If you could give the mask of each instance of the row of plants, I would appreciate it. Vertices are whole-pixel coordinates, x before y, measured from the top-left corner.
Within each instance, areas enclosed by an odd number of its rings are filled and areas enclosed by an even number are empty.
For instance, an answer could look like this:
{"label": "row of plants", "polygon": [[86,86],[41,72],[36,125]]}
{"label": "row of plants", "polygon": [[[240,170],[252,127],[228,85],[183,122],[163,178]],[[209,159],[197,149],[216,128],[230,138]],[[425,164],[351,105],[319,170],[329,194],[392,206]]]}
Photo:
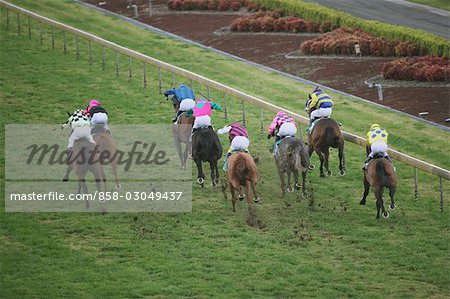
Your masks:
{"label": "row of plants", "polygon": [[237,11],[241,9],[241,7],[247,7],[247,11],[258,11],[260,8],[260,6],[254,3],[247,0],[170,0],[168,3],[168,8],[174,10],[207,10],[230,11]]}
{"label": "row of plants", "polygon": [[450,81],[450,64],[448,58],[431,56],[425,56],[421,57],[412,57],[397,59],[393,61],[385,63],[383,67],[383,76],[385,79],[406,80],[429,81],[427,82],[438,81]]}
{"label": "row of plants", "polygon": [[365,20],[351,15],[347,13],[342,12],[322,6],[316,3],[308,3],[298,0],[252,0],[253,2],[270,10],[280,10],[287,14],[296,15],[303,19],[312,21],[325,22],[330,22],[334,27],[351,28],[359,28],[370,34],[390,40],[414,43],[425,49],[431,55],[449,57],[450,53],[450,41],[444,38],[423,31],[385,23],[374,21]]}
{"label": "row of plants", "polygon": [[321,55],[348,55],[355,54],[355,44],[358,43],[362,55],[383,56],[419,56],[427,54],[427,50],[418,44],[409,42],[395,41],[388,40],[384,38],[377,37],[367,33],[360,29],[355,29],[340,28],[321,35],[313,39],[307,40],[301,44],[300,49],[304,54]]}
{"label": "row of plants", "polygon": [[293,16],[286,16],[280,11],[260,11],[249,15],[243,16],[232,21],[231,26],[231,31],[246,32],[294,32],[292,33],[301,32],[308,32],[312,33],[319,32],[328,32],[333,29],[332,24],[329,22],[322,23],[314,21],[309,21]]}

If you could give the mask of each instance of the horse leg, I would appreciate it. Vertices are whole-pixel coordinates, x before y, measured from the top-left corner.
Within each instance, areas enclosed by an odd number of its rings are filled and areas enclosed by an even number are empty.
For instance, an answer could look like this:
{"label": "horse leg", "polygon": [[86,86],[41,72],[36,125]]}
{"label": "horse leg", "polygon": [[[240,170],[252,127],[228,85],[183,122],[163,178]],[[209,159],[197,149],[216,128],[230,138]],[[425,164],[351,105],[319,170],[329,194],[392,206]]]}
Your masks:
{"label": "horse leg", "polygon": [[364,174],[364,180],[363,178],[364,187],[364,191],[363,196],[360,202],[360,205],[365,205],[366,203],[366,199],[369,193],[370,187],[370,185],[366,177],[366,174]]}
{"label": "horse leg", "polygon": [[326,148],[324,152],[323,151],[324,157],[324,165],[327,172],[327,176],[331,176],[332,174],[332,173],[329,169],[329,148]]}
{"label": "horse leg", "polygon": [[69,181],[69,176],[73,168],[72,164],[68,164],[68,166],[66,170],[66,172],[62,180],[63,181]]}
{"label": "horse leg", "polygon": [[278,172],[280,179],[280,184],[282,192],[282,197],[286,196],[285,195],[285,186],[286,188],[285,183],[284,172],[279,169],[278,168]]}
{"label": "horse leg", "polygon": [[289,193],[293,192],[293,189],[291,187],[291,182],[290,180],[291,176],[291,172],[289,169],[287,172],[287,178],[288,182],[287,186],[287,190]]}
{"label": "horse leg", "polygon": [[382,215],[384,218],[388,218],[389,217],[389,213],[385,211],[382,195],[383,191],[383,187],[379,187],[375,188],[375,196],[377,200],[376,202],[377,208],[377,219],[381,218],[380,217],[380,210],[382,211]]}
{"label": "horse leg", "polygon": [[252,180],[251,182],[251,186],[253,194],[254,195],[253,200],[255,203],[259,202],[260,199],[256,192],[256,184],[255,180]]}
{"label": "horse leg", "polygon": [[[117,190],[121,189],[121,183],[120,185],[117,173],[117,156],[111,161],[112,167],[112,171],[115,181],[115,189]],[[105,180],[106,182],[106,178],[104,175]],[[105,188],[106,190],[106,187]]]}
{"label": "horse leg", "polygon": [[183,164],[183,170],[186,170],[187,160],[189,152],[189,143],[186,143],[185,145],[185,149],[183,155],[182,166]]}
{"label": "horse leg", "polygon": [[[87,194],[88,192],[87,186],[84,177],[79,177],[78,181],[79,189],[79,194],[81,190],[82,195],[83,194]],[[85,209],[89,209],[89,201],[84,198],[83,200],[85,200]]]}
{"label": "horse leg", "polygon": [[343,140],[339,145],[338,149],[339,163],[339,174],[342,176],[344,176],[346,171],[345,162],[344,145]]}
{"label": "horse leg", "polygon": [[[312,143],[312,141],[310,142],[308,142],[308,153],[310,159],[311,157],[311,156],[314,151],[314,147]],[[312,164],[311,163],[308,167],[310,171],[311,170],[315,168],[316,167]],[[319,155],[320,157],[320,154]]]}
{"label": "horse leg", "polygon": [[183,158],[182,152],[181,145],[180,141],[177,136],[174,136],[174,141],[177,153],[178,153],[179,159],[182,167],[184,168],[185,164],[184,166],[183,161],[184,163]]}
{"label": "horse leg", "polygon": [[325,162],[324,154],[321,153],[323,152],[317,151],[316,151],[319,157],[320,163],[320,177],[325,177],[323,170],[324,160]]}
{"label": "horse leg", "polygon": [[252,208],[252,202],[250,198],[250,192],[251,184],[249,180],[247,180],[246,183],[245,188],[246,200],[248,205],[248,209],[251,210]]}
{"label": "horse leg", "polygon": [[196,166],[197,164],[198,174],[197,183],[202,186],[203,189],[204,185],[204,175],[202,167],[202,163],[201,160],[197,159],[196,161],[195,159]]}
{"label": "horse leg", "polygon": [[396,192],[396,187],[389,187],[389,194],[391,201],[391,205],[390,203],[389,207],[391,210],[395,210],[396,206],[394,200],[394,196]]}
{"label": "horse leg", "polygon": [[305,197],[306,195],[306,181],[307,169],[306,171],[302,171],[302,196]]}
{"label": "horse leg", "polygon": [[215,162],[215,161],[210,160],[212,161],[209,161],[211,174],[210,173],[211,179],[211,185],[214,189],[215,188],[217,187],[216,180],[216,170],[217,166]]}
{"label": "horse leg", "polygon": [[294,175],[294,180],[295,184],[294,187],[296,190],[300,190],[301,188],[301,186],[298,181],[299,173],[298,169],[296,169],[293,171]]}
{"label": "horse leg", "polygon": [[230,189],[232,197],[232,204],[233,212],[236,212],[235,206],[237,201],[236,195],[236,191],[234,187],[233,182],[230,182]]}

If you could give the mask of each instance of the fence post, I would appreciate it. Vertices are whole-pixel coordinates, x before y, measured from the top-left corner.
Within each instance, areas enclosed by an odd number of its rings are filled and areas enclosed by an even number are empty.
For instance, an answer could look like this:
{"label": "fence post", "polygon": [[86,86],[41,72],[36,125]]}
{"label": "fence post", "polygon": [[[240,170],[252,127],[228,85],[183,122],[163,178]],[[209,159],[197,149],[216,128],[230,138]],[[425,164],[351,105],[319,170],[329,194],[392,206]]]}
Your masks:
{"label": "fence post", "polygon": [[414,168],[414,173],[415,189],[415,200],[418,200],[419,199],[418,186],[418,169],[416,168]]}
{"label": "fence post", "polygon": [[158,67],[158,72],[159,88],[159,93],[161,96],[162,92],[162,80],[161,69],[162,68]]}
{"label": "fence post", "polygon": [[54,29],[55,28],[51,27],[52,37],[52,49],[54,49],[55,45],[55,40]]}
{"label": "fence post", "polygon": [[20,15],[21,14],[17,13],[17,21],[18,33],[19,37],[21,34],[20,19]]}
{"label": "fence post", "polygon": [[128,59],[129,65],[129,81],[131,81],[132,77],[132,65],[131,56],[127,57],[130,59]]}
{"label": "fence post", "polygon": [[229,121],[228,120],[228,116],[227,107],[227,98],[225,93],[224,96],[224,116],[225,120]]}
{"label": "fence post", "polygon": [[210,94],[210,88],[211,87],[207,86],[207,99],[210,100],[211,99]]}
{"label": "fence post", "polygon": [[6,9],[6,29],[9,30],[9,22],[10,24],[9,15],[9,9]]}
{"label": "fence post", "polygon": [[146,64],[147,63],[143,62],[143,79],[144,89],[148,88],[147,87],[147,83],[146,70]]}
{"label": "fence post", "polygon": [[43,25],[44,24],[40,23],[40,30],[39,28],[40,32],[40,44],[42,47],[43,43],[43,28],[42,30]]}
{"label": "fence post", "polygon": [[[193,81],[194,80],[190,79],[190,87],[193,91]],[[195,100],[195,99],[194,98],[194,100]]]}
{"label": "fence post", "polygon": [[90,39],[88,44],[89,48],[89,63],[91,67],[92,65],[92,47]]}
{"label": "fence post", "polygon": [[30,17],[28,17],[27,20],[28,24],[27,22],[28,28],[28,36],[31,41],[31,26]]}
{"label": "fence post", "polygon": [[242,113],[243,125],[245,128],[246,124],[246,114],[244,101],[242,99]]}
{"label": "fence post", "polygon": [[63,45],[64,53],[65,55],[67,51],[66,38],[66,33],[67,32],[63,31]]}
{"label": "fence post", "polygon": [[102,71],[105,71],[105,50],[103,46],[102,47]]}
{"label": "fence post", "polygon": [[172,74],[171,81],[171,87],[175,87],[175,85],[176,77],[174,72],[170,73]]}
{"label": "fence post", "polygon": [[444,210],[444,205],[443,188],[443,178],[441,177],[439,178],[440,182],[440,204],[441,212],[445,211]]}
{"label": "fence post", "polygon": [[264,132],[264,119],[263,110],[264,109],[260,108],[260,133],[263,134]]}
{"label": "fence post", "polygon": [[119,52],[115,51],[115,55],[116,67],[116,77],[119,77],[119,60],[118,53]]}
{"label": "fence post", "polygon": [[76,49],[76,59],[79,60],[79,46],[78,35],[75,35]]}

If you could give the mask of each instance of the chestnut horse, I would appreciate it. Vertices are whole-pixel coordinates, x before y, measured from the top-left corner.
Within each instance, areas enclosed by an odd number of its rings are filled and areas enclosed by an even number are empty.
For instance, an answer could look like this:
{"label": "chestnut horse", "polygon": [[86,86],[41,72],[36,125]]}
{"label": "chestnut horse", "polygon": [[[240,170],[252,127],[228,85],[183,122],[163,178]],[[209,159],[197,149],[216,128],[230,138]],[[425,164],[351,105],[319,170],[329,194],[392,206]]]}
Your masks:
{"label": "chestnut horse", "polygon": [[[293,192],[290,183],[290,176],[292,172],[294,175],[295,189],[299,191],[302,187],[302,195],[306,197],[306,183],[305,185],[307,171],[309,166],[309,156],[306,148],[301,139],[297,139],[293,137],[286,137],[278,144],[278,149],[274,157],[278,169],[278,173],[280,177],[281,183],[282,196],[284,197],[286,188],[285,179],[285,174],[287,174],[287,192]],[[299,171],[302,171],[302,185],[298,181]]]}
{"label": "chestnut horse", "polygon": [[[312,131],[308,136],[309,157],[314,151],[318,154],[320,161],[320,177],[325,177],[323,167],[325,167],[328,176],[332,176],[332,172],[329,169],[329,147],[338,148],[339,164],[339,173],[341,176],[345,175],[345,166],[344,143],[343,135],[339,127],[339,124],[334,120],[330,118],[321,118],[315,124]],[[315,167],[312,166],[311,169]]]}
{"label": "chestnut horse", "polygon": [[217,165],[217,161],[222,157],[222,146],[218,136],[216,132],[210,127],[206,127],[202,128],[199,128],[195,130],[192,136],[192,155],[195,162],[197,166],[198,172],[197,183],[203,187],[204,187],[204,180],[205,176],[203,172],[202,162],[209,162],[210,166],[211,176],[211,186],[214,188],[218,186],[219,182],[219,174]]}
{"label": "chestnut horse", "polygon": [[389,213],[385,210],[382,197],[383,193],[385,187],[389,189],[389,194],[391,201],[389,206],[391,210],[395,210],[396,206],[394,202],[394,195],[396,191],[397,181],[396,173],[395,173],[393,165],[387,160],[381,157],[377,157],[370,161],[367,167],[367,170],[364,171],[364,192],[363,197],[360,202],[361,205],[365,205],[368,194],[371,186],[373,187],[376,199],[377,214],[376,218],[379,219],[380,217],[380,209],[382,210],[382,214],[384,218],[389,217]]}
{"label": "chestnut horse", "polygon": [[[258,177],[258,173],[256,165],[252,156],[248,153],[243,152],[239,152],[231,155],[228,159],[227,180],[231,190],[233,211],[236,212],[235,207],[237,200],[237,192],[239,195],[239,200],[243,200],[245,198],[248,204],[250,210],[252,207],[250,196],[250,188],[253,192],[253,201],[258,203],[259,199],[255,189]],[[241,191],[241,187],[244,187],[245,191],[245,195],[240,193]],[[225,185],[224,192],[226,198],[225,188],[227,187]]]}

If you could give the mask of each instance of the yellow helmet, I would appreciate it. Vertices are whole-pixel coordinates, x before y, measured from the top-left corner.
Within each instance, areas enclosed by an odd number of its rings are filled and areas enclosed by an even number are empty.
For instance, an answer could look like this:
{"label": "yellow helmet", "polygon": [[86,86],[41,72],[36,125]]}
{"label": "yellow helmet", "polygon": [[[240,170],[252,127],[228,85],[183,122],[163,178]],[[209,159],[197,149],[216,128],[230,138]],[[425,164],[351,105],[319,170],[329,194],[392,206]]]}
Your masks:
{"label": "yellow helmet", "polygon": [[372,124],[371,128],[369,129],[371,130],[375,128],[380,128],[380,125],[378,124]]}

